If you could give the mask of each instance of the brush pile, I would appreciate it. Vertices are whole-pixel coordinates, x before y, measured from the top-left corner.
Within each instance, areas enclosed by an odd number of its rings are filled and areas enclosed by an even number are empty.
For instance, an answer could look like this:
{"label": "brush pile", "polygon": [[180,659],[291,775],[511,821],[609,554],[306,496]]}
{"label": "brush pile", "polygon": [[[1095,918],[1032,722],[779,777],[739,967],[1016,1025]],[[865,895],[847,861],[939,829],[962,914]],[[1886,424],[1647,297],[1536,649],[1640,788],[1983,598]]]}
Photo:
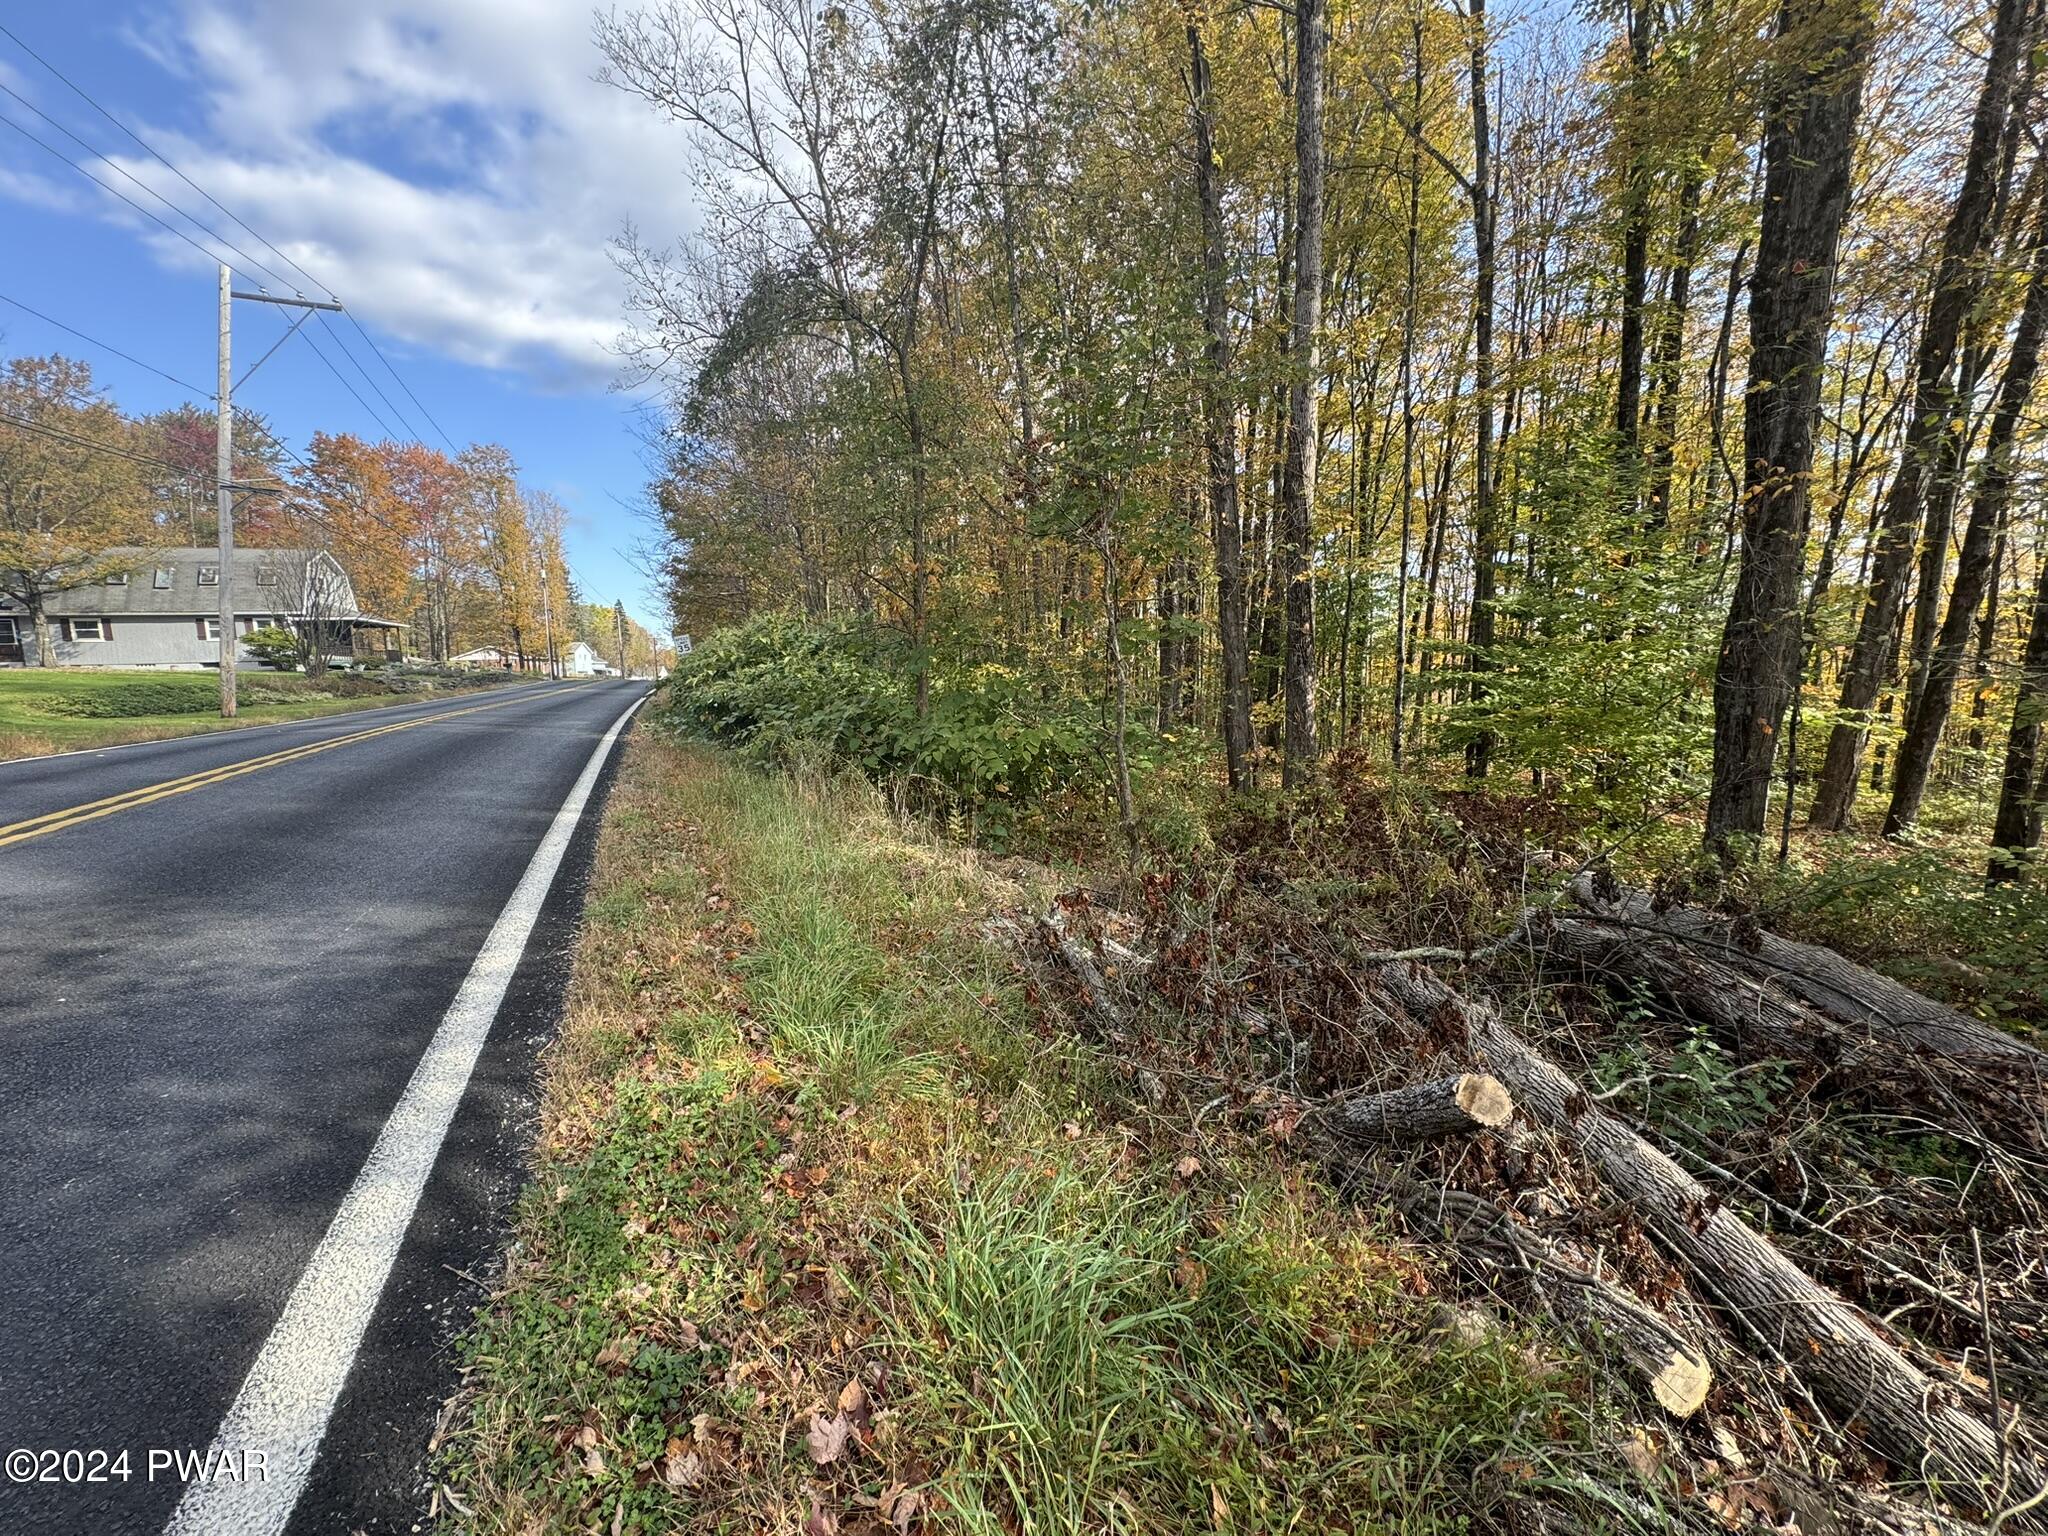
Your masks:
{"label": "brush pile", "polygon": [[1137,1092],[1161,1112],[1282,1140],[1447,1254],[1475,1299],[1566,1332],[1628,1407],[1628,1459],[1670,1495],[1679,1525],[1900,1532],[2048,1530],[2048,1055],[1827,950],[1778,938],[1758,925],[1581,874],[1483,943],[1390,948],[1275,882],[1162,875],[1115,901],[1077,890],[1008,929],[1047,998],[1102,1045]]}

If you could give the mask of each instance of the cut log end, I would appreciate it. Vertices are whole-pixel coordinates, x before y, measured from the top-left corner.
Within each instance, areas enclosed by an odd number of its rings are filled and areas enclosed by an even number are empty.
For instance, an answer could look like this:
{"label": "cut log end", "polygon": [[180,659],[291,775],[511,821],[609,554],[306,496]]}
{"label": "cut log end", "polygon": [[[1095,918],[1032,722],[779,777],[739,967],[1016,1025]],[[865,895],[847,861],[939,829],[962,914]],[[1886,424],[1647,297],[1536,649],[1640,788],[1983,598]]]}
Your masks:
{"label": "cut log end", "polygon": [[1393,1143],[1410,1143],[1501,1128],[1512,1118],[1515,1104],[1501,1081],[1486,1073],[1465,1073],[1338,1102],[1328,1108],[1331,1126],[1341,1134],[1358,1140]]}
{"label": "cut log end", "polygon": [[1497,1129],[1507,1124],[1514,1114],[1513,1101],[1506,1088],[1493,1075],[1482,1073],[1467,1073],[1458,1078],[1454,1096],[1457,1104],[1476,1124],[1492,1129]]}
{"label": "cut log end", "polygon": [[1678,1419],[1688,1418],[1702,1407],[1713,1384],[1713,1373],[1706,1360],[1683,1349],[1673,1351],[1666,1364],[1651,1377],[1650,1385],[1651,1393],[1661,1408]]}

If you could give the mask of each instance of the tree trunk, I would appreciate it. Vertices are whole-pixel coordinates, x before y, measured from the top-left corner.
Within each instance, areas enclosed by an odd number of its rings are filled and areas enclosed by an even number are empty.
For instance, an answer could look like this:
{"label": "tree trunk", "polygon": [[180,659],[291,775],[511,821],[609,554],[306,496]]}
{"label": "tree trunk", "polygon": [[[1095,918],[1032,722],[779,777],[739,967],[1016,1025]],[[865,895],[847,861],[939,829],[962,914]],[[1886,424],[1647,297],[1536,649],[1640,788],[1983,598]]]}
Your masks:
{"label": "tree trunk", "polygon": [[1653,9],[1647,0],[1630,0],[1627,9],[1627,31],[1630,53],[1629,106],[1629,152],[1622,199],[1621,306],[1614,426],[1620,501],[1632,506],[1639,489],[1641,398],[1644,315],[1646,301],[1650,223],[1650,169],[1645,139]]}
{"label": "tree trunk", "polygon": [[[1473,592],[1469,629],[1470,702],[1477,707],[1488,697],[1482,674],[1491,669],[1495,632],[1494,612],[1498,536],[1494,500],[1494,400],[1493,343],[1496,261],[1491,184],[1491,157],[1485,0],[1470,0],[1470,95],[1474,156],[1470,197],[1475,248],[1474,373],[1475,434],[1472,515]],[[1481,725],[1473,734],[1466,747],[1466,774],[1472,778],[1486,778],[1495,741],[1493,732]]]}
{"label": "tree trunk", "polygon": [[1995,882],[2018,877],[2042,842],[2044,785],[2037,784],[2044,724],[2048,722],[2048,559],[2042,562],[2031,607],[2029,638],[2023,655],[2005,756],[1987,877]]}
{"label": "tree trunk", "polygon": [[1582,1346],[1595,1358],[1612,1347],[1641,1378],[1657,1404],[1675,1417],[1688,1418],[1703,1405],[1715,1378],[1704,1351],[1680,1330],[1619,1284],[1569,1261],[1537,1233],[1517,1223],[1509,1213],[1484,1198],[1398,1174],[1381,1180],[1408,1227],[1419,1236],[1445,1241],[1486,1282],[1505,1269],[1581,1339]]}
{"label": "tree trunk", "polygon": [[1390,730],[1390,759],[1396,771],[1404,765],[1403,718],[1408,660],[1407,636],[1412,515],[1415,481],[1415,438],[1414,363],[1419,277],[1419,231],[1422,177],[1419,132],[1423,98],[1423,31],[1419,11],[1412,25],[1413,57],[1413,120],[1419,127],[1411,136],[1408,210],[1405,247],[1406,268],[1400,361],[1402,448],[1399,557],[1396,585],[1395,643]]}
{"label": "tree trunk", "polygon": [[1482,1073],[1464,1073],[1395,1089],[1334,1101],[1320,1111],[1324,1125],[1339,1136],[1359,1141],[1405,1143],[1502,1128],[1513,1117],[1513,1101],[1495,1078]]}
{"label": "tree trunk", "polygon": [[[1800,650],[1799,594],[1809,514],[1808,486],[1832,303],[1835,259],[1850,186],[1850,167],[1871,25],[1861,7],[1853,7],[1838,28],[1839,47],[1800,71],[1796,92],[1775,111],[1766,135],[1763,215],[1750,306],[1752,353],[1745,413],[1744,529],[1741,562],[1716,671],[1713,774],[1706,820],[1707,845],[1730,858],[1743,840],[1760,840],[1764,834],[1773,754],[1787,704],[1798,681]],[[1827,0],[1792,0],[1781,14],[1780,41],[1799,37],[1834,8]]]}
{"label": "tree trunk", "polygon": [[1840,706],[1847,716],[1833,727],[1811,817],[1812,825],[1827,830],[1846,829],[1853,810],[1867,730],[1860,720],[1876,701],[1890,675],[1894,642],[1931,477],[1957,408],[1950,376],[1963,325],[1985,281],[1981,260],[1991,237],[2000,155],[2028,10],[2027,0],[1998,0],[1984,81],[1975,110],[1962,182],[1945,231],[1929,306],[1916,349],[1913,400],[1897,471],[1879,516],[1869,588],[1840,692]]}
{"label": "tree trunk", "polygon": [[1195,177],[1203,244],[1203,317],[1206,334],[1202,392],[1204,435],[1217,589],[1217,621],[1221,666],[1221,727],[1229,786],[1234,791],[1244,788],[1251,736],[1245,588],[1237,473],[1236,412],[1229,390],[1231,362],[1226,253],[1214,147],[1210,72],[1198,25],[1191,22],[1187,29],[1190,64],[1191,112],[1195,137]]}
{"label": "tree trunk", "polygon": [[1655,353],[1651,435],[1647,458],[1645,525],[1651,533],[1658,533],[1669,525],[1684,341],[1693,264],[1697,258],[1700,228],[1701,171],[1691,168],[1680,189],[1678,241],[1670,273],[1670,291]]}
{"label": "tree trunk", "polygon": [[1114,785],[1120,825],[1127,849],[1136,850],[1137,828],[1130,777],[1128,749],[1129,682],[1122,651],[1120,632],[1120,601],[1117,557],[1110,516],[1105,512],[1101,527],[1101,549],[1104,571],[1105,651],[1112,684]]}
{"label": "tree trunk", "polygon": [[1288,424],[1277,556],[1285,582],[1286,633],[1284,663],[1285,752],[1282,784],[1292,786],[1312,781],[1320,751],[1316,715],[1314,596],[1311,543],[1320,438],[1318,373],[1323,271],[1324,64],[1327,44],[1325,0],[1296,0],[1295,144],[1297,196],[1291,324]]}
{"label": "tree trunk", "polygon": [[1917,817],[1938,743],[1945,728],[1971,636],[1987,587],[1995,577],[1994,558],[1997,540],[2013,492],[2015,439],[2032,393],[2044,331],[2048,329],[2048,205],[2037,217],[2033,268],[1980,464],[1968,525],[1945,618],[1926,664],[1921,687],[1912,703],[1894,771],[1893,791],[1883,830],[1887,838],[1902,835]]}
{"label": "tree trunk", "polygon": [[1891,1111],[1906,1105],[1965,1141],[2035,1149],[2048,1144],[2048,1091],[2024,1057],[1928,1050],[1906,1030],[1865,1016],[1848,1021],[1797,996],[1787,975],[1744,963],[1706,929],[1690,940],[1627,920],[1612,922],[1565,917],[1546,922],[1531,934],[1548,970],[1601,981],[1631,994],[1645,984],[1670,1013],[1706,1027],[1715,1038],[1747,1061],[1779,1058],[1811,1065],[1822,1074],[1819,1089]]}
{"label": "tree trunk", "polygon": [[37,651],[37,664],[39,668],[52,668],[58,664],[54,653],[53,632],[41,593],[31,593],[24,600],[29,613]]}
{"label": "tree trunk", "polygon": [[2008,1451],[1985,1422],[1956,1405],[1955,1394],[1907,1359],[1864,1314],[1809,1277],[1689,1174],[1620,1121],[1600,1110],[1576,1081],[1507,1028],[1491,1007],[1461,998],[1425,970],[1402,963],[1377,973],[1386,989],[1417,1021],[1461,1020],[1474,1054],[1505,1084],[1524,1113],[1566,1139],[1667,1250],[1680,1259],[1726,1309],[1756,1331],[1818,1395],[1860,1422],[1883,1454],[1940,1482],[1946,1499],[1977,1509],[1989,1509],[2008,1479],[2016,1502],[2043,1485],[2043,1472],[2021,1445]]}
{"label": "tree trunk", "polygon": [[1691,908],[1673,906],[1662,911],[1640,890],[1601,894],[1585,876],[1572,887],[1573,898],[1591,915],[1625,928],[1675,939],[1699,948],[1719,964],[1751,978],[1770,982],[1831,1018],[1865,1034],[1881,1048],[1938,1058],[1947,1070],[2010,1072],[2034,1083],[2037,1095],[2048,1083],[2048,1055],[2012,1035],[1938,1003],[1831,950],[1778,937],[1741,922]]}

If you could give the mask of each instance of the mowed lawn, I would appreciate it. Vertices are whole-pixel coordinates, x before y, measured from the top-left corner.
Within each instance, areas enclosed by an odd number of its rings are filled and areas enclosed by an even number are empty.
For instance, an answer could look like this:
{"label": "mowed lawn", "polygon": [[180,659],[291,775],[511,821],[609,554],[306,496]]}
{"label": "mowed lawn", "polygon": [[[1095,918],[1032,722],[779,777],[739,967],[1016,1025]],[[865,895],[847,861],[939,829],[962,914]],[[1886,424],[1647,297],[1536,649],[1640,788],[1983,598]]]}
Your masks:
{"label": "mowed lawn", "polygon": [[[315,680],[279,673],[242,673],[237,717],[230,722],[217,714],[218,682],[216,674],[30,668],[0,670],[0,760],[169,738],[422,701],[440,690],[397,691],[360,677]],[[496,674],[484,674],[466,687],[489,686],[501,680]]]}

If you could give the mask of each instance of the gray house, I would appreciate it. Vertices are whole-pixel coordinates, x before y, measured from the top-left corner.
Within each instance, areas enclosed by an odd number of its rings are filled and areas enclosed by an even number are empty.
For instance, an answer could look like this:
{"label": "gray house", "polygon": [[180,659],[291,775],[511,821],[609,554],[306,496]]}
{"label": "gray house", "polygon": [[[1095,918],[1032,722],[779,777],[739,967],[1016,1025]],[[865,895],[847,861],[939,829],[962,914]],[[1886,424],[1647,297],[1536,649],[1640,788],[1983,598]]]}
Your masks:
{"label": "gray house", "polygon": [[[128,668],[200,669],[218,665],[221,568],[217,551],[209,548],[128,548],[108,551],[123,567],[103,580],[52,596],[47,603],[55,665]],[[325,550],[251,548],[236,550],[228,574],[238,637],[275,625],[313,636],[335,660],[400,660],[403,625],[362,613],[345,569]],[[0,595],[0,664],[40,664],[31,617],[18,601]],[[237,666],[256,665],[256,659],[238,642]]]}

